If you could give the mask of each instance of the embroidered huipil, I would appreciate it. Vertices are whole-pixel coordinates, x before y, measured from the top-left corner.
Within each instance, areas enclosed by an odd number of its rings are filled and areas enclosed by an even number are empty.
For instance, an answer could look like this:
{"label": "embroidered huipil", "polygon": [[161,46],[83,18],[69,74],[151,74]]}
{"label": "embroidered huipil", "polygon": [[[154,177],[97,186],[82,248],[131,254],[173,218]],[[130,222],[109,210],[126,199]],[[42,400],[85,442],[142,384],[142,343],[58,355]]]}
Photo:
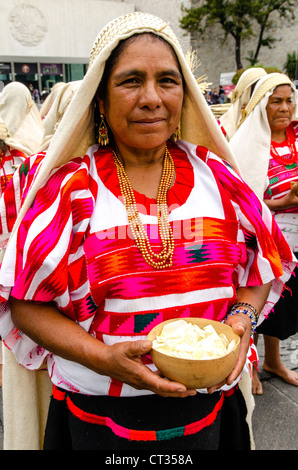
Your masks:
{"label": "embroidered huipil", "polygon": [[[282,163],[274,158],[274,153],[271,153],[269,162],[268,171],[267,186],[264,195],[264,199],[278,199],[286,195],[291,190],[291,182],[298,182],[298,161],[291,163],[288,165]],[[276,211],[274,214],[275,219],[279,226],[283,234],[293,251],[298,252],[298,207],[293,207],[280,211]],[[275,148],[279,155],[286,159],[291,157],[291,150],[288,145],[287,140],[279,144],[275,144]],[[292,122],[290,126],[296,137],[296,148],[298,153],[298,146],[297,142],[298,136],[298,122]]]}
{"label": "embroidered huipil", "polygon": [[[235,300],[237,287],[259,285],[274,280],[271,298],[268,302],[267,313],[279,296],[284,284],[278,278],[285,272],[287,277],[293,268],[292,254],[268,210],[239,178],[217,157],[204,148],[179,141],[179,146],[169,142],[169,148],[175,164],[176,174],[175,183],[168,193],[169,220],[173,230],[175,245],[172,267],[157,271],[147,264],[136,246],[129,230],[126,210],[123,203],[111,149],[100,149],[96,146],[91,147],[83,158],[76,159],[54,171],[47,183],[39,191],[33,205],[25,217],[4,259],[0,275],[3,306],[10,286],[13,297],[40,302],[55,302],[62,313],[76,321],[92,335],[110,346],[116,342],[146,338],[147,333],[158,323],[166,319],[196,316],[222,321]],[[7,345],[14,351],[19,362],[29,369],[37,369],[47,355],[49,373],[54,384],[67,390],[90,394],[109,394],[115,396],[126,396],[152,393],[145,390],[136,390],[127,385],[98,374],[80,365],[48,353],[30,340],[13,326],[8,310],[4,310],[0,318],[0,329]],[[138,209],[154,250],[160,250],[161,242],[158,234],[155,201],[135,192]],[[154,368],[149,356],[144,358],[149,367]],[[18,252],[16,263],[10,263]]]}

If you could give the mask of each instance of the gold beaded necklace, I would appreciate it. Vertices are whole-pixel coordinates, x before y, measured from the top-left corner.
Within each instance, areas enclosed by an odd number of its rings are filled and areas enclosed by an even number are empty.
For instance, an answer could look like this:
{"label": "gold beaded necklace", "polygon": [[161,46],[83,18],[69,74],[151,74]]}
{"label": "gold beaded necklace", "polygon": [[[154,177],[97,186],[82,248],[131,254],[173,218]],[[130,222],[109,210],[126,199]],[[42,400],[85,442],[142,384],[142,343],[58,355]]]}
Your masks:
{"label": "gold beaded necklace", "polygon": [[163,248],[160,253],[156,253],[152,250],[148,236],[140,217],[137,207],[133,189],[129,179],[126,173],[123,165],[116,153],[113,151],[114,158],[122,196],[124,200],[128,216],[129,225],[134,239],[146,262],[156,269],[163,269],[172,266],[172,259],[174,248],[174,242],[172,230],[168,218],[167,193],[172,183],[175,170],[174,163],[167,146],[164,157],[162,174],[157,197],[157,212],[159,233],[162,243]]}

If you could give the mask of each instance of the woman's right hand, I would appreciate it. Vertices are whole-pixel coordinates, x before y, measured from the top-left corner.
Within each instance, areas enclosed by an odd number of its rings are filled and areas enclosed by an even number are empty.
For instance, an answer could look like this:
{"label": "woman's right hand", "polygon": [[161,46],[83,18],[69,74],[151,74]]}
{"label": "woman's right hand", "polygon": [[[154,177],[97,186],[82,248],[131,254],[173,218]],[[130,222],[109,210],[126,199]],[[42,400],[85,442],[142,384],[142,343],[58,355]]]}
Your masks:
{"label": "woman's right hand", "polygon": [[97,339],[84,330],[81,326],[69,318],[61,314],[57,307],[52,303],[42,303],[20,300],[10,297],[10,302],[12,317],[15,326],[27,335],[35,342],[47,350],[68,360],[76,362],[94,371],[99,374],[108,376],[132,386],[137,389],[149,390],[161,396],[184,397],[195,394],[196,390],[187,390],[185,386],[179,383],[170,381],[151,371],[142,361],[142,356],[150,352],[152,345],[151,341],[142,340],[121,342],[110,346]]}
{"label": "woman's right hand", "polygon": [[162,377],[159,372],[153,372],[142,362],[142,356],[148,354],[152,347],[152,342],[147,340],[137,340],[118,343],[111,346],[107,346],[104,356],[104,362],[108,368],[106,373],[115,379],[125,383],[137,389],[142,389],[149,390],[159,395],[166,397],[183,397],[195,395],[197,391],[188,389],[182,383],[174,382]]}

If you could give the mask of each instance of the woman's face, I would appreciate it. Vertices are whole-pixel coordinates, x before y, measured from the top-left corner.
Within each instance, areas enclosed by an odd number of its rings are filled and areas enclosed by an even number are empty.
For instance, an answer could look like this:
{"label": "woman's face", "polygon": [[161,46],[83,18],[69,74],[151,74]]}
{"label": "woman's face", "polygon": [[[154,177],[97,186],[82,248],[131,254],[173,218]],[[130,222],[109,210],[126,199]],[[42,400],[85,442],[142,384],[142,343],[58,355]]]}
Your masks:
{"label": "woman's face", "polygon": [[184,93],[182,77],[174,54],[170,46],[152,35],[143,34],[136,37],[125,46],[111,71],[107,87],[107,97],[103,100],[99,99],[100,110],[103,114],[113,134],[116,144],[120,151],[128,150],[153,150],[164,145],[178,126],[180,119]]}
{"label": "woman's face", "polygon": [[284,129],[288,127],[291,121],[293,113],[295,109],[294,95],[292,88],[288,85],[281,85],[276,87],[273,93],[269,98],[268,103],[266,108],[268,120],[272,132],[277,132]]}

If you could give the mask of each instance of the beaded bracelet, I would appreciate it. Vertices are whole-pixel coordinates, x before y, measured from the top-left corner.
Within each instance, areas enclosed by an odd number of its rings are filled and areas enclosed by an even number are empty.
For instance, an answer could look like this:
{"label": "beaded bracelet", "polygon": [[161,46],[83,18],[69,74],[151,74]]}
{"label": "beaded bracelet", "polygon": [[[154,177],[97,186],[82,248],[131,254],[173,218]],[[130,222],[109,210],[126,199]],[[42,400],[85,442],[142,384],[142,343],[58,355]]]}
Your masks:
{"label": "beaded bracelet", "polygon": [[235,304],[234,304],[227,316],[243,313],[249,316],[251,320],[252,324],[252,333],[254,333],[257,325],[259,315],[256,309],[250,304],[240,302]]}
{"label": "beaded bracelet", "polygon": [[238,308],[242,307],[250,309],[253,313],[257,320],[258,320],[259,316],[259,314],[258,312],[254,306],[248,303],[241,302],[237,302],[232,306],[231,311],[232,311]]}

